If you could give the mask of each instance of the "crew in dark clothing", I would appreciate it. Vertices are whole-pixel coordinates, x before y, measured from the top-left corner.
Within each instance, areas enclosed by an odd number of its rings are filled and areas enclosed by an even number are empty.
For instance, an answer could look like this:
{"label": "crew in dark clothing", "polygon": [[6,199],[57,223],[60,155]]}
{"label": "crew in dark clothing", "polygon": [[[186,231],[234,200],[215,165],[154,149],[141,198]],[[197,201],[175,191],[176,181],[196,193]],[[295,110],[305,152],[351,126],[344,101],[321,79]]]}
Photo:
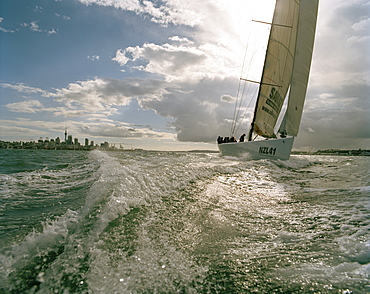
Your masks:
{"label": "crew in dark clothing", "polygon": [[245,139],[246,134],[242,134],[239,140],[240,142],[244,142],[244,137]]}
{"label": "crew in dark clothing", "polygon": [[223,138],[220,136],[218,136],[217,141],[218,144],[222,144],[223,142]]}

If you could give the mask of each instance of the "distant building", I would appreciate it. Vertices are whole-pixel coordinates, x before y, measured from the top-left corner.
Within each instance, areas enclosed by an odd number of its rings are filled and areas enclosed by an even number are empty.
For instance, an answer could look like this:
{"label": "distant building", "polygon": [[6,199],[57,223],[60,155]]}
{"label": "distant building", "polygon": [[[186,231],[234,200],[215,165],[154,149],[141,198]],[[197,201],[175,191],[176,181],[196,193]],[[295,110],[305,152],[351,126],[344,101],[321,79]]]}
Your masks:
{"label": "distant building", "polygon": [[[93,139],[91,142],[88,138],[85,138],[84,145],[80,144],[77,137],[73,139],[72,135],[67,135],[67,129],[65,129],[64,135],[64,139],[63,143],[59,137],[55,139],[51,139],[50,140],[48,136],[44,141],[41,136],[36,142],[32,140],[27,142],[17,141],[9,142],[0,140],[0,149],[35,149],[58,150],[90,150],[99,149],[99,145],[94,143]],[[115,146],[110,145],[108,142],[100,143],[100,148],[107,150],[116,150]]]}
{"label": "distant building", "polygon": [[103,142],[105,143],[101,143],[101,147],[104,148],[109,148],[109,143],[107,142]]}

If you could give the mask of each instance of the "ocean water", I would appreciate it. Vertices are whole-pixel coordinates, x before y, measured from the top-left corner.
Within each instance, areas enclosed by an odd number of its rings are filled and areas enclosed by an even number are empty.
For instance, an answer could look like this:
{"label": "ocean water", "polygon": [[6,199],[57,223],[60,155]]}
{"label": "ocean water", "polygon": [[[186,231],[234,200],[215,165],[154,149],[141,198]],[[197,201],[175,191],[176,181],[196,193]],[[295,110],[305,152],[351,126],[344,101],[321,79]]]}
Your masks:
{"label": "ocean water", "polygon": [[370,293],[370,198],[369,177],[370,157],[312,156],[292,156],[289,161],[251,161],[221,156],[213,153],[128,151],[103,152],[99,151],[0,150],[0,293]]}

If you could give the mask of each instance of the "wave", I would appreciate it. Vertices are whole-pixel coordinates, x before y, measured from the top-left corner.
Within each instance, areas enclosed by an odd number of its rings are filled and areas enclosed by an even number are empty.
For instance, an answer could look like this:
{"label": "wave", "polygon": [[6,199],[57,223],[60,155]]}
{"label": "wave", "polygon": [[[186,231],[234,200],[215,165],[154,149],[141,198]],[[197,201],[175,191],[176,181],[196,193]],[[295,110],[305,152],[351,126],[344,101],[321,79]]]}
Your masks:
{"label": "wave", "polygon": [[[190,162],[181,160],[188,155],[176,157],[184,170],[180,178],[170,162],[174,159],[162,160],[153,160],[153,155],[142,155],[113,157],[96,150],[90,154],[100,166],[94,173],[94,180],[85,196],[85,202],[79,210],[68,210],[61,216],[42,223],[42,229],[31,233],[21,242],[13,246],[0,257],[4,266],[2,273],[3,289],[22,292],[29,291],[41,292],[51,288],[72,292],[86,291],[87,283],[91,289],[103,287],[108,292],[114,288],[121,289],[125,284],[128,289],[138,289],[138,279],[146,279],[140,284],[144,287],[158,287],[159,280],[163,289],[174,283],[174,287],[189,287],[204,269],[195,266],[193,261],[159,236],[153,240],[147,236],[149,228],[154,227],[157,231],[157,221],[156,214],[163,209],[163,201],[178,189],[185,189],[189,182],[194,181],[201,175],[190,172],[196,168],[189,168]],[[105,274],[105,280],[100,279],[100,284],[95,283],[98,273]],[[143,275],[139,272],[146,272],[149,266],[150,275]],[[168,276],[168,280],[159,279],[164,273]],[[135,250],[135,256],[128,253]],[[136,271],[135,278],[130,277]],[[129,231],[133,235],[126,235]]]}
{"label": "wave", "polygon": [[[55,169],[46,169],[9,175],[4,178],[11,192],[18,188],[18,194],[25,194],[21,188],[28,180],[34,188],[51,187],[50,191],[39,189],[46,198],[54,196],[58,201],[70,197],[71,201],[63,203],[64,212],[39,219],[40,227],[20,238],[13,238],[14,244],[5,246],[1,254],[0,287],[4,292],[46,293],[51,290],[70,293],[96,292],[100,293],[129,292],[135,293],[174,292],[187,293],[229,291],[237,293],[246,288],[268,292],[283,286],[292,277],[292,292],[299,285],[321,289],[328,284],[329,272],[334,273],[339,282],[331,285],[333,290],[350,284],[355,289],[364,289],[364,280],[368,273],[368,245],[359,241],[368,239],[367,196],[368,189],[363,176],[357,182],[343,183],[341,189],[334,180],[338,177],[343,180],[342,170],[350,169],[357,163],[342,159],[295,156],[288,162],[263,160],[241,162],[232,158],[223,158],[215,154],[176,152],[110,152],[92,151],[82,162]],[[358,281],[357,286],[348,280],[348,273]],[[256,278],[260,286],[253,284]]]}

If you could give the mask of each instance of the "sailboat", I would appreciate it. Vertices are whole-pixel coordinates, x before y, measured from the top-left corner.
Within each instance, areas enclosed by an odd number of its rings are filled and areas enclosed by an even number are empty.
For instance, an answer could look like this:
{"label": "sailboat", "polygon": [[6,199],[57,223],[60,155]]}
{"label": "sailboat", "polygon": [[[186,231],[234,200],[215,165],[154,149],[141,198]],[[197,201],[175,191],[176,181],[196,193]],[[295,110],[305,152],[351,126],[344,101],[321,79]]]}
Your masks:
{"label": "sailboat", "polygon": [[[246,141],[242,139],[237,143],[234,139],[228,142],[224,142],[218,139],[218,146],[222,155],[229,156],[242,156],[246,154],[253,159],[274,159],[289,160],[294,140],[298,133],[306,94],[314,44],[318,5],[318,0],[277,0],[274,11],[267,48],[252,122]],[[287,104],[285,114],[281,114],[284,103],[287,98]],[[240,78],[241,82],[254,82],[247,79]],[[232,128],[230,137],[234,137],[235,127]],[[278,121],[282,121],[280,126],[276,126]]]}

